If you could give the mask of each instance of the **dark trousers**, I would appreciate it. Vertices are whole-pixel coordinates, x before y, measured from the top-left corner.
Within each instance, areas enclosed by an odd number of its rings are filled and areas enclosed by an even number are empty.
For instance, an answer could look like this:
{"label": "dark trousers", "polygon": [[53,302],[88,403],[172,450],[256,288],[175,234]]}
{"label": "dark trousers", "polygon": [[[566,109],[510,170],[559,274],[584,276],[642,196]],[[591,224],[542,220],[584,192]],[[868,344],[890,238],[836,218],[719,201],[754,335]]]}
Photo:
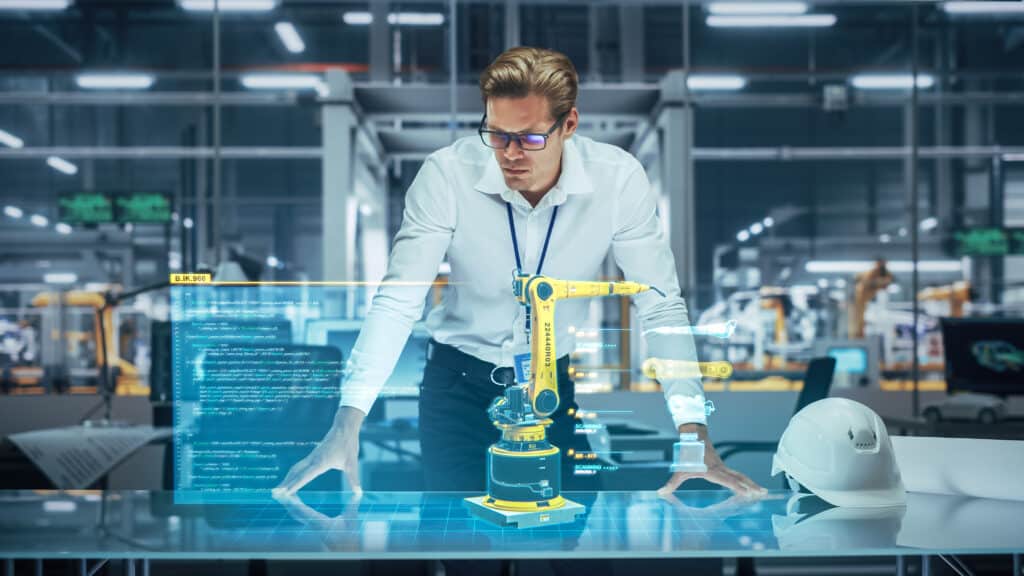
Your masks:
{"label": "dark trousers", "polygon": [[[488,447],[499,439],[500,433],[489,419],[486,412],[492,401],[504,393],[504,388],[491,382],[490,366],[475,358],[431,341],[419,399],[419,413],[421,448],[426,491],[454,491],[483,494],[486,489],[486,457]],[[548,440],[562,451],[562,491],[596,491],[600,489],[599,479],[594,476],[573,476],[573,462],[566,456],[567,450],[589,451],[587,436],[575,434],[575,418],[568,413],[570,408],[576,411],[573,382],[569,379],[567,359],[559,363],[559,407],[551,417],[554,423],[547,428]],[[445,567],[448,576],[470,574],[483,576],[507,573],[507,563],[496,561],[446,562]],[[604,563],[582,560],[550,562],[550,570],[555,573],[578,576],[581,572],[593,576],[605,574]]]}

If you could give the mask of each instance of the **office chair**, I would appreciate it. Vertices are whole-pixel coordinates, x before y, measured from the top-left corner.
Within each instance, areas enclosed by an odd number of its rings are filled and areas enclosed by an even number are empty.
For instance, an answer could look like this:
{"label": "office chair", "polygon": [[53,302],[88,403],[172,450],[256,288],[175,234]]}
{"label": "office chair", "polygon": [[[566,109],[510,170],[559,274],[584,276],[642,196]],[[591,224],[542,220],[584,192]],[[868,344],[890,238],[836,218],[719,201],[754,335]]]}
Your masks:
{"label": "office chair", "polygon": [[[828,397],[836,365],[836,359],[831,357],[819,357],[811,360],[805,373],[803,387],[799,394],[793,415],[797,413],[806,406],[814,402]],[[739,441],[737,442],[723,442],[715,445],[716,450],[723,461],[735,454],[747,452],[776,452],[778,441],[767,442]]]}

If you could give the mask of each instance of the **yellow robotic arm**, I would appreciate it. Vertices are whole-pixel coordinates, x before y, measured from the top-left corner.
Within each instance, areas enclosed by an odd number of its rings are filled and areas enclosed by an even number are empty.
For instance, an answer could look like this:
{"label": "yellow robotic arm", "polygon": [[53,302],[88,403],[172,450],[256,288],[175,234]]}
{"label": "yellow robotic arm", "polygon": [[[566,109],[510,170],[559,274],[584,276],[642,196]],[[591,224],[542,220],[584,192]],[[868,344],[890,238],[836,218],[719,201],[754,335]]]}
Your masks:
{"label": "yellow robotic arm", "polygon": [[556,302],[561,299],[621,295],[632,295],[656,288],[633,282],[565,281],[542,276],[524,276],[515,276],[514,292],[519,302],[529,307],[531,314],[531,358],[529,396],[531,405],[537,417],[542,418],[552,414],[559,406],[554,318]]}

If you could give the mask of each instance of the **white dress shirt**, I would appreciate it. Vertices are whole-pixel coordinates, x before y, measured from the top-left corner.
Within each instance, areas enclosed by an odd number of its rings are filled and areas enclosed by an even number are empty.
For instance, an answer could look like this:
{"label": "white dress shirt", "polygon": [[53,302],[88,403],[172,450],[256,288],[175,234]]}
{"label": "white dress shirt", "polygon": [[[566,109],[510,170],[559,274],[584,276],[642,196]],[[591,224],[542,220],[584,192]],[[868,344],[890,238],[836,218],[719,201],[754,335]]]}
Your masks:
{"label": "white dress shirt", "polygon": [[[535,208],[517,191],[508,189],[493,150],[483,145],[478,136],[466,137],[428,156],[407,192],[402,225],[395,238],[385,279],[377,291],[346,368],[341,403],[368,412],[399,358],[413,325],[423,314],[426,294],[446,253],[451,270],[443,301],[430,312],[425,325],[434,339],[480,359],[501,366],[512,366],[514,354],[525,344],[525,311],[512,294],[512,278],[516,266],[505,202],[511,203],[524,273],[535,274],[554,206],[559,206],[542,274],[565,280],[597,280],[609,250],[626,279],[658,287],[667,297],[649,291],[633,297],[644,329],[688,326],[687,310],[679,290],[674,259],[656,214],[656,200],[642,165],[626,151],[576,135],[564,144],[560,178]],[[558,302],[556,316],[556,350],[559,357],[574,350],[574,340],[568,327],[582,325],[590,299],[571,299]],[[647,333],[648,355],[654,357],[697,360],[691,335]],[[701,410],[687,414],[672,411],[675,423],[704,422],[702,386],[698,378],[661,381],[666,396],[700,397]]]}

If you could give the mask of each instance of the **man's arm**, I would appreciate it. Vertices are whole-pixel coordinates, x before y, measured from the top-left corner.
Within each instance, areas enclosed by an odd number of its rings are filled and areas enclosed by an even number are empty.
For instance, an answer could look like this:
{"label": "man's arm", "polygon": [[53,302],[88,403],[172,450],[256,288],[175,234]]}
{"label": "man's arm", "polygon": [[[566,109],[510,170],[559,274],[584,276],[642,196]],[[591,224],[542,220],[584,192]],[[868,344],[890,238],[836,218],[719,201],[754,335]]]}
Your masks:
{"label": "man's arm", "polygon": [[434,155],[427,159],[407,192],[402,225],[394,241],[385,278],[377,292],[346,365],[339,408],[331,428],[313,451],[293,466],[274,492],[279,496],[293,494],[318,476],[331,469],[342,470],[355,492],[361,493],[358,462],[359,432],[362,422],[397,363],[414,323],[421,317],[427,292],[437,275],[439,266],[450,243],[455,225],[454,196]]}
{"label": "man's arm", "polygon": [[[616,210],[617,219],[612,245],[613,257],[627,280],[655,286],[665,293],[665,298],[651,291],[633,297],[645,334],[648,357],[696,362],[697,356],[692,335],[675,330],[658,333],[657,328],[681,328],[690,326],[686,305],[680,293],[674,257],[662,231],[656,208],[656,202],[644,170],[638,163],[624,181]],[[743,495],[764,490],[744,475],[725,467],[707,436],[703,389],[700,376],[690,378],[671,378],[659,379],[675,425],[679,432],[696,432],[705,443],[705,463],[709,471],[701,474],[676,472],[661,490],[671,492],[689,477],[703,477]]]}

